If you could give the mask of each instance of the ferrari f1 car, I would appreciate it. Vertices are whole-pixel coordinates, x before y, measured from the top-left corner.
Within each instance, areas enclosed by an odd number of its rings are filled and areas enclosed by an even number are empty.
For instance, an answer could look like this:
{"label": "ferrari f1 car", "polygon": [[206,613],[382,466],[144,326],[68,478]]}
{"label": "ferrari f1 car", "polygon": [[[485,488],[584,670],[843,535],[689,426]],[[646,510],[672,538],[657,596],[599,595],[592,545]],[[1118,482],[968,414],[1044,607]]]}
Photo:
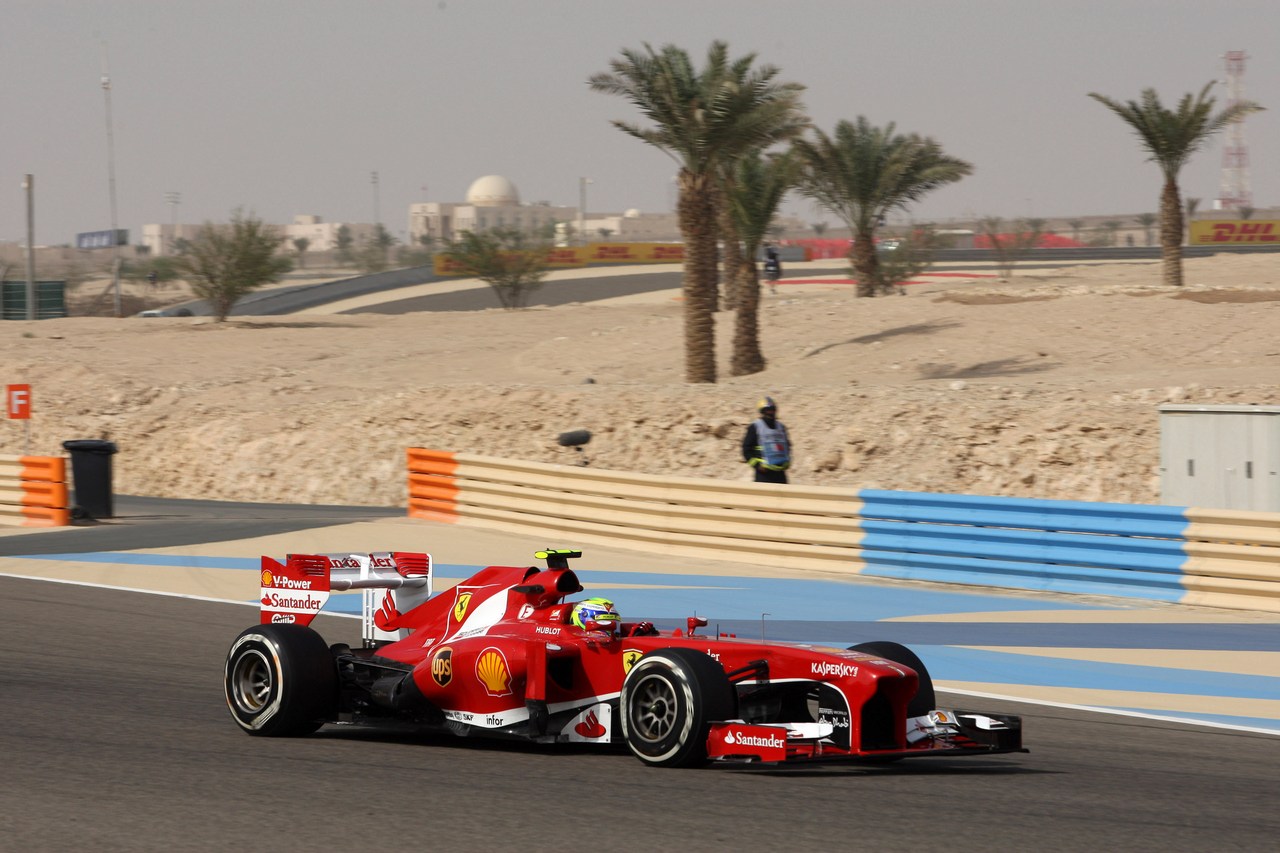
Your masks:
{"label": "ferrari f1 car", "polygon": [[[583,620],[566,598],[584,589],[567,561],[581,552],[549,549],[536,554],[546,568],[492,566],[433,598],[431,557],[422,553],[290,555],[283,563],[264,556],[261,571],[261,623],[240,633],[230,647],[225,666],[225,693],[232,717],[250,736],[308,735],[327,723],[377,725],[535,741],[624,745],[641,761],[652,766],[687,767],[708,763],[794,765],[823,762],[886,762],[913,756],[956,756],[1022,752],[1020,717],[937,708],[928,670],[909,649],[892,642],[863,643],[845,650],[703,634],[706,617],[690,617],[685,627],[661,632],[649,623],[622,624],[608,611]],[[333,591],[363,590],[363,646],[328,645],[309,625]]]}

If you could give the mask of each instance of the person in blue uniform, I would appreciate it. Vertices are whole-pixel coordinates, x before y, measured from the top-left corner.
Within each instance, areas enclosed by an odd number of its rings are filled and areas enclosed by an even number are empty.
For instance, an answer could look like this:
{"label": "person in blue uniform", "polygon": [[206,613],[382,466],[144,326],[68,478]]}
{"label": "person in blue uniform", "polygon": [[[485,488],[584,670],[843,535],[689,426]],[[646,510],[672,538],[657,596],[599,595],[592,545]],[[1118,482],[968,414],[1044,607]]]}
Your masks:
{"label": "person in blue uniform", "polygon": [[742,454],[744,461],[753,467],[755,482],[788,484],[787,470],[791,461],[791,445],[786,428],[777,418],[777,404],[771,397],[763,397],[758,404],[759,417],[749,425],[742,442]]}

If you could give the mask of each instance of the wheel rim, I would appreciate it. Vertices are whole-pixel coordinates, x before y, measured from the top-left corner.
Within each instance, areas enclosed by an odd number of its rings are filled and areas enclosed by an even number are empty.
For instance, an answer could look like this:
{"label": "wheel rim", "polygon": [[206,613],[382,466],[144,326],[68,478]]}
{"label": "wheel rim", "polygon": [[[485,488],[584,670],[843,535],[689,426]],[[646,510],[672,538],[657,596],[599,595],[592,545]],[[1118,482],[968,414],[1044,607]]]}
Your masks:
{"label": "wheel rim", "polygon": [[269,702],[272,685],[272,667],[266,657],[260,652],[253,650],[245,653],[236,661],[231,678],[231,688],[232,696],[238,707],[250,714],[256,713],[264,708]]}
{"label": "wheel rim", "polygon": [[635,734],[644,741],[655,743],[664,739],[672,732],[675,726],[677,711],[677,696],[674,686],[667,679],[654,675],[645,677],[636,686],[632,705],[631,718],[634,724]]}

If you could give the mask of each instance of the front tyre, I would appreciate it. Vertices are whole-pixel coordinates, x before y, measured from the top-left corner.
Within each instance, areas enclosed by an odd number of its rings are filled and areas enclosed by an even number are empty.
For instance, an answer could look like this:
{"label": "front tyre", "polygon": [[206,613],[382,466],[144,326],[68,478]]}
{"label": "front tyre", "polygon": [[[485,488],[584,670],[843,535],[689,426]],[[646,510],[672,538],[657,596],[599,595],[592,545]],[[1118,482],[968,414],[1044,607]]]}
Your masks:
{"label": "front tyre", "polygon": [[849,649],[904,665],[914,670],[918,676],[918,690],[907,706],[907,717],[917,717],[925,715],[936,709],[936,697],[931,677],[923,663],[916,654],[903,645],[888,641],[865,642],[852,646]]}
{"label": "front tyre", "polygon": [[665,767],[690,767],[704,764],[707,759],[707,740],[710,722],[734,718],[736,714],[736,694],[722,667],[710,656],[692,649],[669,648],[647,654],[634,664],[623,683],[619,700],[622,734],[633,754],[647,765]]}
{"label": "front tyre", "polygon": [[224,672],[225,693],[232,717],[249,735],[284,737],[310,734],[336,715],[338,690],[337,668],[332,654],[321,636],[309,627],[291,624],[264,624],[247,629],[239,635],[229,650]]}

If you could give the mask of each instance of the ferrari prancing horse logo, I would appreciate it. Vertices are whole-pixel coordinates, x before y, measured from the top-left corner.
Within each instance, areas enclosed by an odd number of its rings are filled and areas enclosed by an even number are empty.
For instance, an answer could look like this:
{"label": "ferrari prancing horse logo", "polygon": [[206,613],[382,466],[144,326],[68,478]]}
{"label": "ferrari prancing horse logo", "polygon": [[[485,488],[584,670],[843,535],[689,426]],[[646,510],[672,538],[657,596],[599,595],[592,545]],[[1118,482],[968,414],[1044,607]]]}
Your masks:
{"label": "ferrari prancing horse logo", "polygon": [[625,649],[622,654],[622,663],[625,676],[639,659],[645,655],[643,651],[635,649]]}
{"label": "ferrari prancing horse logo", "polygon": [[469,592],[460,592],[457,597],[453,610],[453,616],[456,622],[461,623],[466,616],[473,593]]}

